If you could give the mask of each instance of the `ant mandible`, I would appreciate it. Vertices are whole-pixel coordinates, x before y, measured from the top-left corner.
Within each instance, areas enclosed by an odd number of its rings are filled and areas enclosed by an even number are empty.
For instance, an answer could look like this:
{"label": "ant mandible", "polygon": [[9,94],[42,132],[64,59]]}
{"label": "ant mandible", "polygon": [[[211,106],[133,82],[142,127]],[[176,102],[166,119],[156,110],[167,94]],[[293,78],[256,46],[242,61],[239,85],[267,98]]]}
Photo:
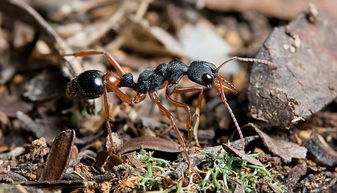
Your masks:
{"label": "ant mandible", "polygon": [[[191,165],[185,143],[177,127],[172,114],[162,104],[158,95],[157,91],[166,87],[166,98],[169,103],[179,108],[183,108],[186,112],[186,127],[188,131],[188,139],[190,143],[192,137],[191,118],[191,111],[189,106],[172,98],[172,94],[180,94],[192,92],[199,92],[198,103],[198,108],[201,108],[202,93],[205,88],[214,88],[218,89],[222,100],[229,112],[232,118],[240,137],[244,149],[244,144],[243,135],[236,119],[226,99],[224,91],[226,90],[237,94],[236,88],[222,76],[218,73],[221,67],[230,61],[235,60],[245,62],[253,62],[265,64],[274,67],[274,63],[260,59],[250,58],[233,57],[227,60],[217,67],[213,64],[205,61],[194,61],[189,66],[177,59],[159,65],[154,69],[147,69],[139,75],[137,82],[134,82],[132,73],[126,73],[122,67],[117,62],[108,52],[100,51],[83,51],[70,54],[62,54],[59,56],[80,56],[103,55],[108,62],[113,66],[116,72],[110,72],[104,73],[97,70],[89,70],[82,73],[68,83],[67,92],[71,97],[82,99],[94,99],[103,96],[104,115],[111,142],[112,142],[111,134],[111,130],[109,122],[109,107],[108,92],[113,92],[124,102],[130,104],[136,104],[142,102],[148,94],[150,99],[157,105],[162,113],[170,119],[172,126],[188,162],[189,167]],[[187,76],[192,81],[201,86],[183,87],[177,86],[183,76]],[[137,92],[136,96],[130,97],[120,90],[121,87],[129,87]]]}

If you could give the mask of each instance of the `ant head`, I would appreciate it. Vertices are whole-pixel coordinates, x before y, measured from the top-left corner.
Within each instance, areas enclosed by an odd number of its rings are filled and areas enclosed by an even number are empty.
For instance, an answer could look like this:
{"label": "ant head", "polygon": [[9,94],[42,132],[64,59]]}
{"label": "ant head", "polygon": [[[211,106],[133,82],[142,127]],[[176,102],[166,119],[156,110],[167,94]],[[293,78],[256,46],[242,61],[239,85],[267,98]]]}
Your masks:
{"label": "ant head", "polygon": [[208,62],[202,61],[195,61],[194,63],[193,61],[189,67],[187,74],[189,79],[192,81],[204,86],[211,88],[211,87],[220,89],[224,89],[234,93],[237,93],[236,88],[222,76],[218,73],[219,69],[222,65],[217,68],[214,64]]}
{"label": "ant head", "polygon": [[82,99],[92,99],[100,97],[103,93],[104,88],[104,84],[103,77],[104,73],[100,71],[96,70],[89,70],[82,73],[74,79],[69,82],[67,86],[67,94],[72,97]]}
{"label": "ant head", "polygon": [[196,61],[192,62],[188,69],[187,74],[189,79],[192,81],[205,86],[210,87],[214,84],[216,71],[216,66],[213,64],[208,62],[202,61]]}

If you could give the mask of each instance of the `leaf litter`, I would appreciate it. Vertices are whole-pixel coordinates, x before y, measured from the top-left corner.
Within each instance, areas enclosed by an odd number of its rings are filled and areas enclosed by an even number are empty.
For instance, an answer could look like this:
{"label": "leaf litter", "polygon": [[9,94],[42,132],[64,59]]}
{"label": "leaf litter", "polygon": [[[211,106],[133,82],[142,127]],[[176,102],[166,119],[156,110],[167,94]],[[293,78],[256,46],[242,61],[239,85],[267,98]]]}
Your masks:
{"label": "leaf litter", "polygon": [[[75,50],[105,50],[111,53],[126,71],[138,74],[145,69],[178,57],[187,62],[194,60],[205,60],[219,64],[232,55],[254,56],[273,28],[289,22],[290,18],[297,22],[304,21],[306,28],[317,28],[323,31],[333,26],[319,25],[327,19],[321,12],[331,13],[329,8],[319,5],[317,10],[312,4],[306,13],[308,17],[294,19],[300,10],[307,10],[306,5],[294,2],[290,5],[274,0],[270,2],[270,6],[297,6],[286,14],[262,5],[248,4],[243,8],[236,2],[227,1],[231,6],[223,7],[223,1],[200,1],[198,5],[190,1],[165,2],[161,0],[127,1],[106,1],[40,2],[24,2],[13,0],[0,2],[0,51],[1,55],[0,90],[0,181],[7,184],[0,186],[0,190],[38,191],[42,188],[76,192],[144,192],[148,191],[167,192],[313,192],[328,191],[332,192],[336,189],[335,152],[337,138],[335,134],[336,101],[315,105],[320,107],[312,119],[291,119],[292,126],[285,130],[288,120],[283,117],[266,113],[265,117],[273,117],[273,122],[262,123],[268,119],[251,120],[248,116],[247,104],[250,99],[245,93],[253,93],[247,89],[251,66],[232,62],[222,73],[241,91],[238,95],[228,95],[228,101],[241,125],[251,122],[257,125],[253,130],[244,130],[246,151],[241,151],[230,116],[213,90],[206,90],[200,115],[199,130],[200,146],[192,141],[189,154],[194,165],[193,173],[189,174],[174,132],[170,129],[170,124],[148,100],[139,105],[130,106],[120,103],[114,94],[108,96],[112,102],[109,126],[113,129],[113,145],[108,142],[98,101],[75,101],[64,95],[64,87],[67,81],[88,68],[112,70],[101,57],[63,58],[52,56],[59,53],[71,53]],[[321,47],[291,32],[297,31],[296,26],[285,30],[290,46],[280,47],[291,54],[298,53],[307,44],[314,50]],[[177,124],[186,137],[185,114],[164,103],[171,111],[177,113]],[[192,112],[196,112],[197,94],[186,94],[178,98],[191,106]],[[299,104],[289,96],[276,95],[281,99],[286,98],[290,103],[284,105],[290,110]],[[329,84],[326,91],[336,94],[333,84]],[[182,80],[181,86],[190,86],[189,81]],[[300,64],[297,73],[306,66]],[[303,53],[303,57],[309,58],[310,53]],[[262,109],[254,108],[260,116]],[[309,132],[316,128],[319,133]],[[263,59],[270,59],[266,54]],[[92,111],[98,114],[91,116]],[[276,70],[284,68],[279,66]]]}

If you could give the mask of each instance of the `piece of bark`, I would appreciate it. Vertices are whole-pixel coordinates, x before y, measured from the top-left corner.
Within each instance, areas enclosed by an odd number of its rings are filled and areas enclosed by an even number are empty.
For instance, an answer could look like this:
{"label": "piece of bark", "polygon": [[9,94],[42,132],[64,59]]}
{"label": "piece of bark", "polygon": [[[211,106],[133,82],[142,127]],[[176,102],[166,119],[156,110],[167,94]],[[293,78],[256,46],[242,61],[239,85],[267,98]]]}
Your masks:
{"label": "piece of bark", "polygon": [[288,127],[293,124],[310,116],[321,109],[337,97],[337,29],[337,21],[321,15],[321,13],[315,14],[312,10],[309,14],[302,14],[289,24],[284,27],[275,28],[271,35],[265,42],[262,48],[259,52],[257,58],[269,60],[277,64],[277,69],[272,69],[266,65],[255,63],[251,72],[249,90],[249,105],[250,115],[254,118],[263,121],[261,125],[269,127],[274,126]]}

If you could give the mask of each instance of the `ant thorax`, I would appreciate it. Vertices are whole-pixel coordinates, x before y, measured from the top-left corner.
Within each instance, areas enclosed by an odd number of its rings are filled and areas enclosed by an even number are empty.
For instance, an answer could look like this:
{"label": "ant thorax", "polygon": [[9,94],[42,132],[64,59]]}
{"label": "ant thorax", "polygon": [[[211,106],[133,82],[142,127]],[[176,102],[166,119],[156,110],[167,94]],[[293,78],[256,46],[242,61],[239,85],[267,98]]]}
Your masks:
{"label": "ant thorax", "polygon": [[120,80],[119,87],[127,87],[135,89],[138,93],[145,93],[149,91],[155,91],[159,90],[166,80],[169,83],[177,84],[181,79],[186,74],[188,70],[188,66],[179,60],[175,59],[167,63],[163,63],[157,66],[155,69],[151,68],[147,69],[140,74],[136,83],[135,81],[134,83],[132,74],[127,73],[122,76]]}

